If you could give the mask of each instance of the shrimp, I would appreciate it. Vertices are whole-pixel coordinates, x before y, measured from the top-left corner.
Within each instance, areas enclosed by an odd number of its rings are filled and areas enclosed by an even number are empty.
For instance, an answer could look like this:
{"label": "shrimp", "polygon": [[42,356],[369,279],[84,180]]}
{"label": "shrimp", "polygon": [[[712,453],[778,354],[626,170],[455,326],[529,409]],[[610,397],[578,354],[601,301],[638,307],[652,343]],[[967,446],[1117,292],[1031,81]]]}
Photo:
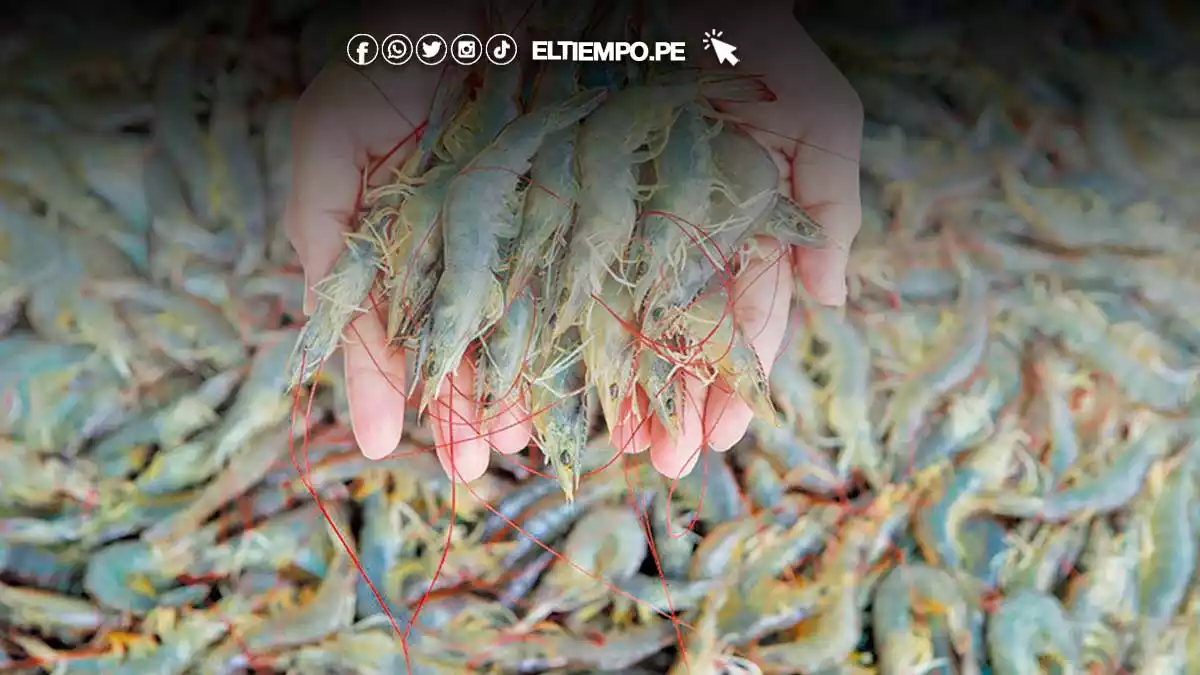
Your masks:
{"label": "shrimp", "polygon": [[242,448],[247,439],[286,420],[291,411],[291,398],[286,395],[289,372],[285,365],[289,357],[287,342],[277,338],[273,343],[264,344],[253,357],[248,375],[234,398],[230,408],[223,416],[219,425],[214,429],[213,461],[219,464]]}
{"label": "shrimp", "polygon": [[[505,127],[517,118],[520,112],[517,101],[521,80],[521,68],[500,68],[485,69],[482,84],[473,101],[462,109],[456,117],[449,122],[441,136],[435,154],[445,161],[457,165],[470,162],[494,141]],[[451,89],[447,89],[444,104],[438,106],[439,113],[450,110],[450,103],[461,98]],[[419,150],[418,157],[427,156],[428,146]],[[434,142],[437,130],[433,128],[430,143]]]}
{"label": "shrimp", "polygon": [[646,395],[659,423],[672,439],[677,438],[680,432],[683,419],[684,391],[683,382],[676,364],[648,348],[644,348],[638,353],[636,362],[637,374],[637,381]]}
{"label": "shrimp", "polygon": [[1113,377],[1126,395],[1141,404],[1159,411],[1177,411],[1186,407],[1194,396],[1200,371],[1192,369],[1173,369],[1156,358],[1147,363],[1117,340],[1105,314],[1082,293],[1072,292],[1046,298],[1044,292],[1034,292],[1033,309],[1029,321],[1041,331],[1061,340],[1071,352],[1077,354],[1099,370]]}
{"label": "shrimp", "polygon": [[584,346],[583,357],[589,377],[596,387],[599,404],[611,434],[619,422],[619,403],[631,394],[635,376],[636,345],[632,333],[626,328],[634,319],[633,297],[627,288],[612,278],[606,278],[598,294],[602,307],[587,316],[579,329]]}
{"label": "shrimp", "polygon": [[500,242],[517,236],[519,202],[517,188],[534,155],[547,135],[570,126],[596,109],[606,95],[602,90],[588,90],[575,95],[559,104],[526,114],[511,123],[453,179],[442,212],[445,268],[434,293],[428,352],[423,363],[425,388],[419,410],[423,411],[439,392],[442,382],[462,359],[471,341],[498,316],[503,306],[503,292],[497,275],[500,271]]}
{"label": "shrimp", "polygon": [[845,513],[840,507],[819,505],[803,515],[775,541],[759,552],[757,559],[747,565],[738,586],[749,593],[756,584],[774,579],[784,574],[792,567],[810,556],[819,554],[829,539],[836,536],[836,527]]}
{"label": "shrimp", "polygon": [[999,485],[1004,481],[1013,462],[1018,444],[1023,438],[1022,434],[1014,430],[1007,430],[980,447],[955,474],[943,491],[928,498],[915,517],[914,533],[925,559],[955,571],[962,566],[963,552],[959,537],[962,528],[969,518],[983,509],[984,504],[978,495],[982,491]]}
{"label": "shrimp", "polygon": [[1000,572],[1000,586],[1011,595],[1028,590],[1044,593],[1056,587],[1068,570],[1073,569],[1083,549],[1086,535],[1086,523],[1077,521],[1061,525],[1047,524],[1040,526],[1032,542],[1011,548]]}
{"label": "shrimp", "polygon": [[1058,485],[1070,468],[1078,459],[1080,452],[1080,443],[1071,410],[1066,397],[1066,393],[1072,380],[1078,381],[1082,377],[1076,373],[1073,379],[1065,361],[1044,352],[1037,357],[1038,376],[1043,382],[1039,402],[1043,407],[1050,436],[1050,447],[1047,451],[1051,485]]}
{"label": "shrimp", "polygon": [[860,591],[856,571],[843,571],[840,579],[823,582],[833,584],[829,590],[829,598],[811,620],[811,627],[796,640],[758,648],[753,654],[754,661],[760,665],[763,673],[800,673],[815,672],[835,667],[847,660],[853,652],[861,636],[863,619],[859,601]]}
{"label": "shrimp", "polygon": [[1114,534],[1110,525],[1102,520],[1097,520],[1092,523],[1087,546],[1081,558],[1086,572],[1072,581],[1068,587],[1066,606],[1072,618],[1079,625],[1082,657],[1081,667],[1087,668],[1099,665],[1120,663],[1123,659],[1126,642],[1111,625],[1125,622],[1132,616],[1137,603],[1137,585],[1138,565],[1142,547],[1142,528],[1129,527],[1118,536]]}
{"label": "shrimp", "polygon": [[729,594],[728,586],[717,586],[703,599],[695,630],[691,633],[687,642],[681,650],[680,656],[667,675],[682,675],[686,673],[694,673],[698,675],[719,675],[734,672],[760,673],[753,663],[737,657],[730,657],[723,654],[725,645],[719,632],[719,616]]}
{"label": "shrimp", "polygon": [[1174,431],[1160,426],[1148,428],[1141,436],[1130,441],[1114,461],[1100,473],[1089,480],[1083,480],[1063,490],[1051,493],[1043,497],[1028,495],[1002,493],[985,497],[986,508],[995,514],[1013,517],[1037,517],[1050,522],[1070,520],[1084,513],[1103,514],[1119,510],[1132,501],[1139,491],[1153,463],[1170,451]]}
{"label": "shrimp", "polygon": [[186,182],[187,202],[203,222],[211,222],[213,213],[210,196],[214,193],[212,168],[204,132],[195,116],[196,81],[191,48],[186,48],[164,62],[156,80],[155,102],[158,113],[155,117],[155,139]]}
{"label": "shrimp", "polygon": [[1039,591],[1025,590],[1009,596],[1003,601],[988,623],[987,642],[992,670],[997,675],[1032,675],[1043,672],[1038,659],[1052,660],[1064,675],[1078,673],[1080,658],[1079,641],[1075,627],[1057,599]]}
{"label": "shrimp", "polygon": [[[466,80],[452,71],[446,70],[438,84],[431,103],[429,116],[419,141],[417,151],[410,162],[415,175],[425,175],[436,156],[436,152],[445,135],[455,121],[455,115],[464,108],[469,91],[466,85]],[[494,122],[490,119],[478,127],[481,136],[490,141],[504,124],[517,114],[502,97],[507,90],[501,92],[501,87],[497,86],[478,98],[482,106],[496,101]],[[494,129],[490,137],[485,135]],[[504,85],[509,86],[506,79]]]}
{"label": "shrimp", "polygon": [[901,385],[892,397],[886,417],[891,421],[885,452],[890,461],[896,461],[905,454],[905,448],[911,446],[919,429],[923,426],[929,410],[940,397],[969,378],[979,365],[985,354],[991,327],[987,295],[989,278],[980,271],[968,271],[960,260],[964,277],[957,315],[962,318],[960,332],[946,348],[937,350],[930,363],[925,364],[917,376]]}
{"label": "shrimp", "polygon": [[[804,367],[803,360],[809,347],[807,334],[797,331],[784,341],[785,346],[773,366],[770,381],[772,396],[778,410],[787,426],[808,437],[818,437],[821,423],[813,417],[817,417],[819,392],[816,383]],[[792,311],[792,315],[801,315],[800,311]],[[798,324],[788,322],[793,326]]]}
{"label": "shrimp", "polygon": [[189,295],[174,292],[138,281],[106,281],[96,285],[100,295],[116,302],[126,321],[145,343],[156,348],[178,363],[194,367],[206,361],[223,370],[242,364],[245,359],[245,347],[237,330],[220,312]]}
{"label": "shrimp", "polygon": [[753,505],[760,509],[782,512],[787,508],[786,495],[788,487],[781,473],[766,455],[757,450],[747,452],[741,451],[732,455],[734,460],[741,470],[746,488],[747,496]]}
{"label": "shrimp", "polygon": [[696,343],[707,361],[713,365],[719,377],[737,393],[759,417],[774,425],[777,421],[777,413],[771,398],[770,387],[763,364],[736,322],[726,292],[702,296],[684,311],[681,320],[683,332]]}
{"label": "shrimp", "polygon": [[44,455],[7,440],[0,439],[0,470],[5,475],[13,476],[20,475],[21,481],[6,481],[0,484],[0,509],[15,506],[34,509],[52,507],[65,495],[80,501],[87,499],[97,480],[99,471],[96,465],[86,460],[69,462],[57,457]]}
{"label": "shrimp", "polygon": [[[60,147],[67,149],[65,158],[89,187],[109,204],[131,225],[142,233],[149,224],[149,216],[143,177],[143,164],[151,142],[144,136],[126,133],[98,132],[63,132],[55,134],[55,139],[61,141]],[[140,251],[125,250],[139,265],[144,262]]]}
{"label": "shrimp", "polygon": [[1196,571],[1198,554],[1194,529],[1188,512],[1195,500],[1196,493],[1195,478],[1196,460],[1200,458],[1200,440],[1192,440],[1182,454],[1167,462],[1158,464],[1150,475],[1150,485],[1146,499],[1150,504],[1143,506],[1144,514],[1137,514],[1147,526],[1146,558],[1139,567],[1139,605],[1145,627],[1151,631],[1159,629],[1175,615],[1184,602]]}
{"label": "shrimp", "polygon": [[699,104],[693,102],[683,105],[670,129],[662,152],[654,160],[657,186],[644,206],[646,215],[641,226],[641,233],[646,252],[641,257],[638,281],[634,289],[635,307],[643,307],[647,296],[655,285],[665,283],[683,264],[692,228],[704,228],[708,225],[709,197],[715,186],[710,140],[721,128],[719,124],[709,125]]}
{"label": "shrimp", "polygon": [[185,286],[192,269],[205,263],[228,264],[237,256],[237,240],[225,232],[211,232],[187,202],[183,179],[164,151],[154,150],[146,157],[143,171],[145,196],[150,214],[150,231],[147,262],[151,275],[157,280]]}
{"label": "shrimp", "polygon": [[[295,102],[288,98],[269,102],[263,121],[263,156],[264,186],[266,193],[266,203],[267,223],[280,223],[291,188],[292,147],[291,142]],[[272,264],[289,260],[291,251],[282,227],[275,227],[268,245],[268,259]]]}
{"label": "shrimp", "polygon": [[151,541],[181,537],[196,529],[222,506],[242,495],[266,476],[274,463],[288,450],[292,437],[285,433],[268,433],[262,439],[263,445],[252,451],[236,454],[216,478],[205,486],[197,497],[181,511],[156,523],[143,533],[142,538]]}
{"label": "shrimp", "polygon": [[530,404],[534,413],[533,422],[538,444],[551,467],[568,501],[573,501],[578,490],[581,473],[581,453],[588,440],[594,405],[594,397],[587,384],[586,373],[578,330],[572,330],[557,339],[553,347],[545,356],[545,366],[531,384]]}
{"label": "shrimp", "polygon": [[730,466],[728,454],[717,452],[701,452],[694,471],[673,481],[676,499],[683,505],[697,512],[700,519],[710,523],[739,519],[749,513],[747,506],[736,475]]}
{"label": "shrimp", "polygon": [[878,643],[880,675],[905,674],[928,659],[909,650],[917,638],[912,620],[915,612],[944,615],[949,628],[955,652],[964,660],[976,660],[974,640],[971,633],[968,603],[955,578],[944,570],[923,565],[910,565],[892,568],[876,588],[872,608],[872,630]]}
{"label": "shrimp", "polygon": [[801,209],[782,205],[778,187],[780,180],[779,170],[769,151],[746,133],[731,127],[724,127],[710,140],[715,186],[711,192],[707,223],[699,224],[704,226],[676,274],[677,282],[669,287],[660,287],[646,313],[651,314],[657,306],[667,310],[688,305],[716,275],[723,274],[728,260],[754,233],[779,234],[803,214]]}
{"label": "shrimp", "polygon": [[362,305],[369,295],[382,264],[378,249],[368,238],[360,236],[346,236],[346,246],[339,255],[329,276],[314,285],[313,290],[317,297],[315,309],[304,325],[297,339],[287,370],[290,375],[290,390],[303,385],[313,377],[339,345],[345,328],[357,314],[363,311]]}
{"label": "shrimp", "polygon": [[[917,445],[912,464],[913,469],[919,471],[952,459],[984,440],[995,431],[995,420],[1005,406],[1016,400],[1022,389],[1023,382],[1018,354],[1014,348],[1002,340],[992,340],[989,345],[983,368],[987,374],[986,378],[981,377],[965,391],[951,398],[948,412]],[[897,477],[902,476],[910,468],[901,463],[895,467],[899,473]]]}
{"label": "shrimp", "polygon": [[390,340],[397,340],[409,346],[416,340],[428,318],[429,306],[438,280],[439,266],[442,262],[442,247],[441,210],[453,178],[457,175],[458,166],[443,163],[434,167],[403,190],[407,193],[395,213],[395,221],[391,226],[394,239],[400,239],[397,249],[401,263],[391,266],[390,274],[383,282],[389,296],[387,334]]}
{"label": "shrimp", "polygon": [[[327,637],[350,626],[354,616],[355,588],[358,576],[348,554],[330,531],[335,557],[316,592],[308,602],[297,610],[291,610],[252,624],[242,630],[236,640],[230,639],[215,648],[206,658],[200,669],[205,674],[228,673],[247,666],[246,651],[250,653],[300,645]],[[344,533],[350,532],[343,518],[338,530]]]}
{"label": "shrimp", "polygon": [[[1089,190],[1081,191],[1058,188],[1040,189],[1030,186],[1014,170],[1001,171],[1002,183],[1009,203],[1031,227],[1037,238],[1063,250],[1086,252],[1093,250],[1119,251],[1125,249],[1159,250],[1172,246],[1195,246],[1198,242],[1194,239],[1189,242],[1180,240],[1186,232],[1165,219],[1160,211],[1157,218],[1136,218],[1139,213],[1134,206],[1119,213],[1109,205],[1105,199]],[[1138,245],[1130,246],[1126,228],[1135,217],[1139,233]]]}
{"label": "shrimp", "polygon": [[[736,77],[723,79],[713,78],[710,82],[636,85],[621,90],[584,122],[578,142],[577,153],[581,184],[576,221],[564,262],[563,292],[558,301],[554,331],[559,334],[584,319],[590,295],[600,289],[605,276],[614,273],[609,267],[620,260],[633,233],[637,219],[637,198],[642,192],[635,169],[638,164],[659,154],[666,133],[681,107],[703,94],[736,100],[760,94],[759,84],[750,79]],[[639,149],[649,144],[652,148],[646,152]]]}
{"label": "shrimp", "polygon": [[115,622],[116,617],[87,601],[49,591],[27,588],[0,583],[0,615],[11,625],[30,625],[56,635],[69,636],[93,633]]}
{"label": "shrimp", "polygon": [[536,322],[538,311],[532,292],[526,288],[510,302],[504,314],[496,325],[492,333],[482,340],[477,370],[479,400],[487,400],[488,396],[493,401],[498,402],[510,397],[516,391],[521,373],[526,365],[526,357],[536,338]]}
{"label": "shrimp", "polygon": [[637,513],[629,507],[606,507],[591,511],[580,520],[567,538],[562,550],[563,558],[555,562],[547,572],[531,599],[531,607],[519,626],[529,628],[554,611],[575,611],[598,603],[602,606],[608,602],[609,592],[608,584],[618,584],[634,576],[649,551]]}
{"label": "shrimp", "polygon": [[[279,514],[229,540],[214,546],[211,542],[226,524],[217,521],[187,540],[157,543],[159,553],[173,545],[177,548],[192,550],[193,560],[189,571],[199,575],[226,576],[253,569],[274,571],[291,568],[321,577],[334,567],[329,562],[331,550],[344,550],[340,543],[330,541],[321,530],[312,527],[313,519],[323,520],[320,509],[311,504],[294,510]],[[330,518],[336,520],[344,514],[347,505],[325,497]],[[176,555],[175,551],[166,550],[167,555]],[[272,514],[259,514],[258,518]]]}
{"label": "shrimp", "polygon": [[1133,672],[1137,675],[1189,675],[1194,672],[1188,659],[1189,634],[1187,626],[1170,626],[1162,633],[1156,633],[1146,638],[1149,644],[1145,645],[1145,653],[1140,655],[1138,666]]}
{"label": "shrimp", "polygon": [[194,557],[191,546],[194,541],[212,542],[197,538],[178,545],[170,552],[159,551],[142,541],[124,541],[109,545],[93,552],[87,563],[82,583],[87,592],[99,605],[114,611],[143,614],[158,606],[164,606],[168,590],[173,586],[171,576],[186,572]]}
{"label": "shrimp", "polygon": [[248,599],[236,594],[224,598],[209,610],[189,612],[177,622],[171,619],[169,627],[156,629],[158,647],[148,654],[129,659],[113,671],[125,675],[142,672],[152,672],[174,675],[186,672],[200,656],[230,630],[230,617],[240,618],[248,612],[251,604]]}
{"label": "shrimp", "polygon": [[869,415],[870,351],[858,330],[846,319],[827,309],[818,309],[815,316],[819,317],[816,327],[833,348],[825,358],[829,361],[830,383],[825,403],[827,421],[830,427],[843,442],[837,464],[839,475],[845,476],[855,469],[863,472],[872,485],[880,486],[886,483],[881,468],[885,459],[875,439]]}
{"label": "shrimp", "polygon": [[220,156],[221,177],[230,197],[221,210],[226,219],[231,220],[238,237],[242,253],[237,263],[236,272],[247,274],[259,266],[265,258],[267,241],[267,197],[262,168],[251,143],[248,107],[251,86],[250,73],[243,64],[232,73],[220,73],[217,77],[210,129],[213,144]]}
{"label": "shrimp", "polygon": [[[576,199],[580,188],[575,173],[575,155],[578,131],[575,126],[554,132],[547,137],[533,160],[530,170],[531,187],[525,199],[521,221],[521,227],[507,281],[507,297],[516,297],[538,269],[546,270],[558,260],[567,238]],[[553,62],[547,64],[540,74],[533,93],[532,108],[536,110],[557,103],[578,91],[576,81],[578,65],[568,62]]]}

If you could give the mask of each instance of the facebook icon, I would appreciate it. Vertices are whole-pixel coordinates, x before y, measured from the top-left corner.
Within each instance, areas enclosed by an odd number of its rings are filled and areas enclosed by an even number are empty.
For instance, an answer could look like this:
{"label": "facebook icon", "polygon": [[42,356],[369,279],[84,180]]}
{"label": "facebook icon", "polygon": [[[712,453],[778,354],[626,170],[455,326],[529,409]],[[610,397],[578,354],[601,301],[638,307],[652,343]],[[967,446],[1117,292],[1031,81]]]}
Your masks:
{"label": "facebook icon", "polygon": [[350,39],[347,45],[347,56],[351,63],[360,66],[366,66],[373,62],[377,57],[379,53],[379,47],[378,43],[374,37],[368,34],[357,34]]}

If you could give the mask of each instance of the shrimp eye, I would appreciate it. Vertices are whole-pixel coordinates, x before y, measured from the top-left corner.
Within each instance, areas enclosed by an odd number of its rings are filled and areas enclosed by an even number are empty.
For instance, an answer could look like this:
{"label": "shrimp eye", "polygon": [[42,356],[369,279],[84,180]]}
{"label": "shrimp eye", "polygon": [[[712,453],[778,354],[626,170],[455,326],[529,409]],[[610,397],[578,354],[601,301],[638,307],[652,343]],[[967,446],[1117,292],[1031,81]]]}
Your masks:
{"label": "shrimp eye", "polygon": [[619,394],[619,387],[614,383],[609,385],[608,389],[609,397],[616,398]]}
{"label": "shrimp eye", "polygon": [[675,404],[673,398],[667,398],[664,402],[664,407],[666,411],[670,413],[674,413],[675,409]]}
{"label": "shrimp eye", "polygon": [[657,321],[661,320],[664,313],[664,308],[658,307],[651,311],[651,316],[652,320]]}
{"label": "shrimp eye", "polygon": [[561,464],[565,467],[570,467],[572,464],[572,455],[568,452],[563,452],[560,456],[560,460]]}

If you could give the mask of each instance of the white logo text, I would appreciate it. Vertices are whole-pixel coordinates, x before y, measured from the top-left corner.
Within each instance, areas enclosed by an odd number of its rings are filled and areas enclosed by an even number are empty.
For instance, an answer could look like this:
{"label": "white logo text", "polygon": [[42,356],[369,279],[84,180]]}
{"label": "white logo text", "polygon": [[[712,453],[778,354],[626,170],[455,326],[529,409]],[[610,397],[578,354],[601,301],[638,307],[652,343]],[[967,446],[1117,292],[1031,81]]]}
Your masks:
{"label": "white logo text", "polygon": [[686,42],[623,42],[619,41],[597,42],[566,41],[560,40],[546,41],[532,41],[532,58],[536,61],[614,62],[629,60],[640,62],[647,61],[666,61],[681,62],[685,60],[685,50]]}

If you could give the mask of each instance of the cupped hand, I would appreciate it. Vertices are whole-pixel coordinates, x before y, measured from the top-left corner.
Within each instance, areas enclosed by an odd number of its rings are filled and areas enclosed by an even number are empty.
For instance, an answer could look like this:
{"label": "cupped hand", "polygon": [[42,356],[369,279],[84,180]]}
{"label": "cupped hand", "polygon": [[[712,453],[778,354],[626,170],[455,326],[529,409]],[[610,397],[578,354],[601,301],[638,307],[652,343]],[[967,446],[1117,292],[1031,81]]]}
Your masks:
{"label": "cupped hand", "polygon": [[[791,16],[791,3],[774,0],[771,6],[739,17],[695,4],[675,16],[695,38],[713,26],[724,26],[731,42],[740,34],[746,37],[737,43],[743,67],[762,74],[778,100],[770,104],[726,105],[778,159],[786,192],[805,205],[820,207],[815,214],[833,240],[831,247],[785,254],[766,245],[735,280],[732,289],[735,318],[769,373],[786,331],[795,267],[811,296],[832,306],[844,302],[847,253],[861,222],[857,161],[861,140],[862,110],[855,92]],[[342,62],[323,70],[301,98],[295,117],[292,191],[285,214],[285,227],[303,266],[308,287],[328,274],[343,245],[342,235],[353,228],[364,174],[371,185],[383,180],[415,150],[414,130],[424,121],[441,73],[432,68],[382,68],[360,72]],[[378,313],[367,311],[347,328],[343,348],[352,426],[361,451],[370,458],[384,458],[398,446],[403,430],[406,385],[404,352],[387,346],[384,325]],[[525,403],[515,398],[490,407],[485,421],[473,397],[474,365],[466,359],[445,383],[430,410],[438,458],[449,476],[466,483],[485,472],[491,449],[510,455],[526,447],[532,434]],[[704,445],[723,452],[742,438],[753,416],[748,405],[723,386],[707,387],[686,374],[682,431],[673,441],[659,423],[632,418],[627,400],[613,429],[613,443],[630,453],[650,450],[652,464],[668,478],[686,474],[695,464]],[[428,31],[450,36],[470,31],[469,10],[422,17]],[[689,42],[690,54],[701,50],[698,38]],[[649,410],[643,393],[637,410]]]}
{"label": "cupped hand", "polygon": [[[328,275],[344,245],[343,234],[357,228],[355,220],[364,174],[370,186],[388,180],[392,170],[415,152],[415,129],[424,122],[443,71],[415,64],[399,69],[377,61],[380,66],[359,70],[339,61],[324,69],[302,95],[295,112],[293,138],[293,183],[284,218],[286,232],[298,254],[309,290],[305,303],[306,312],[312,309],[312,284]],[[387,345],[384,321],[376,311],[364,312],[346,328],[343,340],[346,384],[353,432],[363,454],[376,460],[396,450],[403,432],[406,392],[404,351]],[[467,483],[485,472],[491,449],[513,454],[528,445],[531,427],[526,416],[517,414],[518,405],[499,406],[502,412],[485,426],[493,432],[481,432],[479,408],[471,403],[475,365],[466,359],[443,385],[429,410],[439,460],[449,475]],[[472,30],[470,4],[463,1],[461,9],[420,16],[423,31],[452,36]]]}
{"label": "cupped hand", "polygon": [[[760,240],[758,252],[732,283],[733,316],[769,374],[783,342],[790,310],[794,274],[798,274],[810,296],[821,304],[837,306],[845,303],[847,254],[861,224],[858,159],[860,154],[863,116],[861,104],[851,85],[814,43],[792,15],[792,3],[786,0],[772,0],[750,12],[729,12],[726,2],[681,2],[672,16],[680,35],[688,38],[688,55],[694,59],[704,49],[698,37],[717,26],[725,32],[722,37],[738,47],[739,70],[760,75],[777,99],[770,103],[721,105],[722,111],[740,118],[742,127],[772,152],[781,168],[781,191],[807,207],[832,239],[825,249],[797,249],[789,255]],[[620,419],[613,427],[613,441],[628,452],[650,451],[652,466],[669,478],[688,474],[695,465],[704,446],[719,451],[727,450],[743,437],[753,417],[750,406],[724,385],[707,386],[685,374],[682,431],[673,439],[656,419],[638,419],[630,410],[648,411],[644,392],[637,392],[640,406],[622,405]]]}

